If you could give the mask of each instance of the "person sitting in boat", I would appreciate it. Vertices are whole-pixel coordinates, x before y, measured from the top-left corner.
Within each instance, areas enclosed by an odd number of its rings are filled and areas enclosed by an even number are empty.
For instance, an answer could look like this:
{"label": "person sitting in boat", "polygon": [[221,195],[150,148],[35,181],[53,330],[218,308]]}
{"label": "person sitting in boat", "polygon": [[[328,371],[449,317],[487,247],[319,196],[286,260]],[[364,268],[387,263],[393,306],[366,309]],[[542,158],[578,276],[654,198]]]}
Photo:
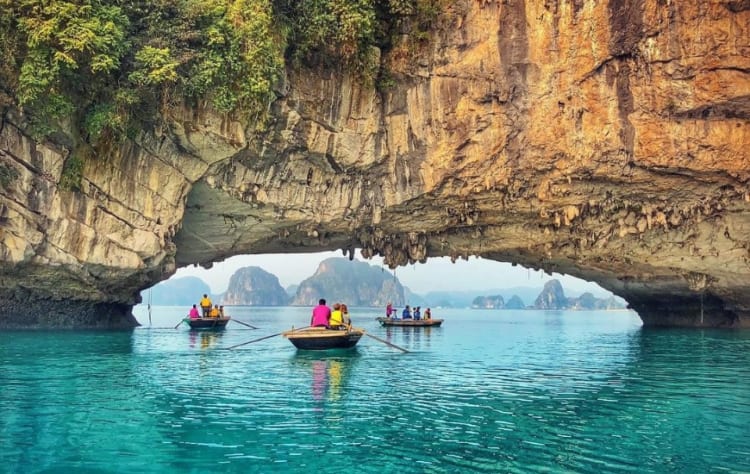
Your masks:
{"label": "person sitting in boat", "polygon": [[388,302],[386,308],[386,317],[389,318],[394,314],[394,310],[391,302]]}
{"label": "person sitting in boat", "polygon": [[225,316],[224,307],[225,306],[221,305],[219,307],[219,316],[222,318],[226,317]]}
{"label": "person sitting in boat", "polygon": [[190,319],[198,319],[200,318],[200,314],[197,308],[197,304],[193,304],[192,307],[189,312],[189,315],[188,315]]}
{"label": "person sitting in boat", "polygon": [[410,308],[409,304],[408,306],[407,304],[402,313],[402,319],[412,319],[412,317]]}
{"label": "person sitting in boat", "polygon": [[335,303],[329,319],[329,329],[340,329],[343,325],[343,315],[341,309],[341,303]]}
{"label": "person sitting in boat", "polygon": [[427,308],[425,311],[425,312],[424,316],[426,320],[431,320],[431,312],[430,308]]}
{"label": "person sitting in boat", "polygon": [[341,306],[342,315],[343,319],[343,322],[347,329],[351,329],[351,320],[349,316],[348,308],[346,304],[342,303]]}
{"label": "person sitting in boat", "polygon": [[421,315],[420,306],[416,306],[413,313],[413,317],[415,320],[419,320],[421,319]]}
{"label": "person sitting in boat", "polygon": [[219,308],[218,305],[216,305],[210,310],[209,315],[209,317],[214,318],[219,318],[220,314]]}
{"label": "person sitting in boat", "polygon": [[326,304],[326,299],[321,298],[317,306],[313,308],[310,326],[315,327],[328,327],[331,314],[331,310]]}
{"label": "person sitting in boat", "polygon": [[202,299],[200,301],[200,305],[202,309],[203,315],[204,318],[208,317],[212,307],[212,303],[209,297],[205,294],[204,294]]}

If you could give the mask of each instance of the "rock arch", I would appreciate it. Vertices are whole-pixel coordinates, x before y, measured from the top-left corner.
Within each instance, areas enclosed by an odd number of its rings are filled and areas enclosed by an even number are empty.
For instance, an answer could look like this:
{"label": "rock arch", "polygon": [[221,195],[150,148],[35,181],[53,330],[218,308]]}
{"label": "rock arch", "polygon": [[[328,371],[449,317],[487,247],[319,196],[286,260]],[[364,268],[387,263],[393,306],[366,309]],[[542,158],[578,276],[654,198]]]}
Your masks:
{"label": "rock arch", "polygon": [[262,129],[202,108],[176,107],[163,117],[167,127],[145,131],[101,159],[86,163],[81,191],[66,191],[57,184],[70,151],[63,140],[38,142],[30,138],[22,114],[6,108],[0,133],[0,179],[4,176],[0,206],[3,229],[0,292],[8,303],[2,325],[22,325],[30,310],[45,313],[59,301],[83,308],[91,325],[128,326],[127,311],[141,289],[173,273],[176,266],[217,261],[235,254],[363,248],[364,255],[381,254],[393,266],[436,256],[478,256],[569,274],[593,281],[629,300],[647,325],[750,327],[750,162],[746,145],[750,142],[750,10],[724,4],[613,0],[607,6],[584,8],[564,2],[470,2],[417,58],[395,49],[383,57],[396,85],[384,90],[372,89],[342,71],[290,69]]}

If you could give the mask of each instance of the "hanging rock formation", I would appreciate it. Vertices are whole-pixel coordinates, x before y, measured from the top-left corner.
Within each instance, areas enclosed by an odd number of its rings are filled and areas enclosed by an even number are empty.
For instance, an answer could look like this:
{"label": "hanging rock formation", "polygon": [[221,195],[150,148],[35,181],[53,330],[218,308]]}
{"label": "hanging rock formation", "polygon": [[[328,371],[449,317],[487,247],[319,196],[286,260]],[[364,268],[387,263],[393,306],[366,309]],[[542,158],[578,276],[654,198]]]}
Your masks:
{"label": "hanging rock formation", "polygon": [[0,326],[92,326],[125,327],[135,323],[128,311],[140,290],[172,274],[177,266],[212,263],[238,253],[293,252],[362,248],[363,257],[379,254],[394,266],[443,255],[459,258],[475,255],[573,275],[596,282],[628,300],[647,325],[750,327],[750,5],[747,1],[681,2],[658,0],[507,0],[451,1],[445,24],[424,51],[390,50],[382,56],[395,85],[376,91],[341,71],[290,69],[263,132],[203,109],[174,108],[167,118],[170,127],[145,131],[105,156],[86,161],[81,191],[65,191],[58,184],[70,148],[64,136],[45,141],[31,140],[23,117],[11,108],[4,110],[0,132],[0,254],[0,295],[5,303]]}

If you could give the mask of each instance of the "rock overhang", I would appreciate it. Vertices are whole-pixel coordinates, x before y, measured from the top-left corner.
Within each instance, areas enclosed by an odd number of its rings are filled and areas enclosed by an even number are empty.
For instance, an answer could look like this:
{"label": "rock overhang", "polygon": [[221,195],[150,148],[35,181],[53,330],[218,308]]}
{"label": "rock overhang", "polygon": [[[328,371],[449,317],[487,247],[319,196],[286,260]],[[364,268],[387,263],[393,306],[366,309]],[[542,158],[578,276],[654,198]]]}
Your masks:
{"label": "rock overhang", "polygon": [[[273,106],[263,131],[211,111],[176,106],[164,117],[167,127],[144,131],[105,158],[86,164],[82,189],[74,193],[56,187],[69,151],[63,146],[33,140],[25,131],[23,120],[8,109],[3,116],[2,165],[20,175],[16,186],[2,188],[4,295],[15,297],[18,287],[44,301],[71,298],[126,306],[137,301],[137,292],[190,263],[208,264],[238,253],[291,252],[363,248],[363,256],[382,255],[391,266],[421,261],[432,256],[464,257],[474,255],[572,275],[593,281],[629,300],[648,325],[747,326],[750,307],[750,166],[746,146],[750,141],[748,29],[750,10],[723,5],[671,4],[665,9],[647,0],[610,2],[609,8],[579,9],[571,17],[547,3],[525,2],[509,7],[492,1],[467,7],[456,30],[442,32],[416,62],[397,49],[382,57],[396,84],[385,90],[371,89],[341,71],[289,69],[285,89]],[[673,45],[689,47],[691,54],[682,54]]]}

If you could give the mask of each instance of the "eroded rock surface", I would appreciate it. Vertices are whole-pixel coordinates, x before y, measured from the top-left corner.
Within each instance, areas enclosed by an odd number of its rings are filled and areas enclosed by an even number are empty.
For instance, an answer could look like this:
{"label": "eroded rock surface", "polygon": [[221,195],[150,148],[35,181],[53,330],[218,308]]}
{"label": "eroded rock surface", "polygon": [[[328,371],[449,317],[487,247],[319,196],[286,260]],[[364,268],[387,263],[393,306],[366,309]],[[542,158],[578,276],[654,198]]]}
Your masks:
{"label": "eroded rock surface", "polygon": [[[42,306],[66,299],[122,309],[127,326],[128,306],[136,302],[138,290],[170,275],[179,265],[209,264],[235,254],[363,248],[364,257],[381,253],[391,265],[425,261],[429,256],[480,256],[573,275],[597,282],[628,300],[648,325],[750,327],[750,5],[739,1],[681,2],[655,0],[565,1],[561,0],[455,1],[434,41],[422,51],[392,50],[382,54],[395,85],[385,90],[372,90],[342,71],[290,70],[263,132],[205,110],[173,109],[163,130],[148,130],[107,155],[86,161],[81,192],[65,191],[57,184],[69,152],[63,139],[40,142],[30,139],[20,115],[5,110],[0,137],[0,178],[0,207],[1,297],[16,302],[29,297]],[[17,310],[0,315],[1,326],[49,325]],[[59,325],[102,325],[95,314],[85,322],[65,315]]]}

